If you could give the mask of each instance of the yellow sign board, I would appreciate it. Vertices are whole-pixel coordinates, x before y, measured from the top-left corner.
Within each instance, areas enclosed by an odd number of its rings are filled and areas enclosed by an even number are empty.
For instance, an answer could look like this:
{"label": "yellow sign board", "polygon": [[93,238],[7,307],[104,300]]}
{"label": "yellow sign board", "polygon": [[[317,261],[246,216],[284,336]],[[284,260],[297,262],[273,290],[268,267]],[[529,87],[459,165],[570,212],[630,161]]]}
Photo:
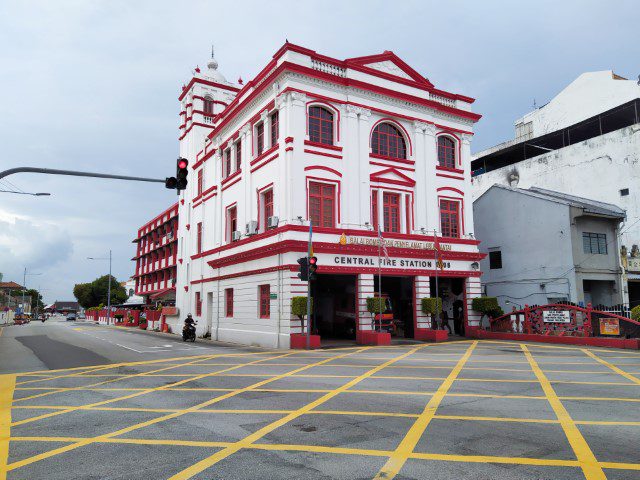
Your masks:
{"label": "yellow sign board", "polygon": [[619,319],[613,318],[600,318],[600,333],[603,335],[612,335],[616,336],[620,335]]}

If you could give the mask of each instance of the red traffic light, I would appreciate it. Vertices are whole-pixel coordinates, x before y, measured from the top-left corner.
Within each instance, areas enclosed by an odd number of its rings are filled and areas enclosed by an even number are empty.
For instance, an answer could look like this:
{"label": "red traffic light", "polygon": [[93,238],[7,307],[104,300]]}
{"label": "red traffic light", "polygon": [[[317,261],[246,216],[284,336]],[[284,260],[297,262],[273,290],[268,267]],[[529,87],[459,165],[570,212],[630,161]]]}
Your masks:
{"label": "red traffic light", "polygon": [[309,264],[313,266],[315,266],[317,263],[317,258],[314,256],[309,258]]}
{"label": "red traffic light", "polygon": [[178,162],[178,168],[183,169],[187,168],[188,164],[188,162],[186,159],[180,158]]}

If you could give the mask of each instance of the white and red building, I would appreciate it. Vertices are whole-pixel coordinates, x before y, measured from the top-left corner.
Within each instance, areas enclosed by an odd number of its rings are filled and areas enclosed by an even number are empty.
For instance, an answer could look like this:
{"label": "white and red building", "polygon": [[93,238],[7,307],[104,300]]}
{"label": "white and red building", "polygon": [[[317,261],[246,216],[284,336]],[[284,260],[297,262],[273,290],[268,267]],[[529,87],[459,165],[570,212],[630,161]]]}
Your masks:
{"label": "white and red building", "polygon": [[[463,312],[468,332],[478,325],[479,316],[470,310],[471,298],[480,295],[478,241],[474,239],[470,187],[470,144],[478,114],[471,112],[472,98],[441,90],[391,52],[341,61],[286,42],[254,79],[241,86],[226,81],[213,57],[205,70],[198,70],[180,93],[180,155],[190,161],[189,186],[180,196],[176,302],[178,315],[167,319],[176,329],[188,312],[198,319],[199,335],[209,331],[213,339],[281,348],[290,347],[290,334],[300,333],[300,320],[291,314],[291,297],[306,294],[307,284],[297,278],[297,259],[306,255],[309,221],[313,222],[313,248],[319,264],[316,291],[316,328],[322,337],[356,334],[359,341],[371,328],[371,319],[365,300],[377,291],[378,255],[377,229],[380,225],[390,258],[382,260],[382,293],[392,298],[394,314],[404,321],[403,335],[419,339],[430,339],[430,319],[420,312],[421,298],[435,295],[434,231],[442,245],[444,270],[438,271],[440,291],[451,317],[454,308]],[[152,280],[153,289],[162,288]]]}
{"label": "white and red building", "polygon": [[156,217],[138,229],[138,234],[133,243],[137,243],[136,255],[132,260],[136,260],[135,283],[135,294],[142,297],[147,305],[162,301],[163,305],[171,304],[175,301],[178,227],[178,204],[176,203]]}

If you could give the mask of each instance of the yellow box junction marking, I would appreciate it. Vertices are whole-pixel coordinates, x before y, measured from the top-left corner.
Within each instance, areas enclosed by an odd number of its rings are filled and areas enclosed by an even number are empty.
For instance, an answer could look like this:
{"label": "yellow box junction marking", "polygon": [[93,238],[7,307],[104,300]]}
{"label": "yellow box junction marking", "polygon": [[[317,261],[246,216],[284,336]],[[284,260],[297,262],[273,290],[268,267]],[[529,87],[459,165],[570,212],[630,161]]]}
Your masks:
{"label": "yellow box junction marking", "polygon": [[[372,347],[365,347],[357,350],[333,357],[327,357],[320,361],[278,376],[263,380],[247,387],[239,389],[216,397],[186,409],[127,427],[119,430],[58,448],[12,463],[7,466],[7,470],[11,471],[29,464],[84,446],[111,438],[148,426],[184,415],[188,413],[194,412],[213,404],[263,385],[289,376],[305,369],[314,367],[319,364],[323,364],[336,358],[342,358],[366,350]],[[238,368],[245,366],[254,365],[275,358],[281,358],[297,354],[295,351],[277,356],[237,365]],[[205,376],[210,376],[214,374],[202,375]]]}
{"label": "yellow box junction marking", "polygon": [[573,420],[564,406],[561,402],[546,376],[542,371],[526,345],[521,345],[522,349],[544,392],[573,450],[585,476],[586,480],[606,480],[606,476],[591,449]]}
{"label": "yellow box junction marking", "polygon": [[8,460],[11,419],[11,406],[16,379],[16,375],[0,375],[0,480],[6,480],[6,468]]}
{"label": "yellow box junction marking", "polygon": [[612,364],[599,357],[592,352],[586,349],[582,349],[583,352],[600,363],[606,366],[616,373],[626,378],[636,384],[640,385],[640,379]]}
{"label": "yellow box junction marking", "polygon": [[[343,385],[327,393],[318,399],[306,405],[284,417],[264,427],[211,456],[172,476],[169,480],[185,480],[190,478],[240,450],[244,448],[265,448],[265,445],[256,445],[255,442],[274,430],[282,426],[300,416],[305,414],[339,394],[346,391],[350,388],[358,383],[390,365],[411,355],[417,351],[430,345],[421,345],[410,350],[401,355],[397,356],[357,377]],[[313,447],[313,451],[322,451],[322,447]],[[344,452],[348,453],[351,449],[345,447]]]}
{"label": "yellow box junction marking", "polygon": [[432,397],[418,418],[414,423],[398,446],[385,464],[374,478],[377,479],[390,479],[395,477],[399,472],[413,452],[424,432],[433,418],[437,409],[455,380],[470,357],[474,349],[477,345],[477,341],[472,343],[465,353],[460,359],[452,371],[436,392]]}

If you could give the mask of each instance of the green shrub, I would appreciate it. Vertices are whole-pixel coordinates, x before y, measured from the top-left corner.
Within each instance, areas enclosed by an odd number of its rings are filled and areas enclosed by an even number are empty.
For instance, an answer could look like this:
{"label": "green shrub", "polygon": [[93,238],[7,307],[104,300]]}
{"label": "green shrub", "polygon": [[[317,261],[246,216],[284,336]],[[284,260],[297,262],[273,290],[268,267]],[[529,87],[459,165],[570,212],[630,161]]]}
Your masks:
{"label": "green shrub", "polygon": [[636,305],[631,311],[631,317],[633,320],[640,321],[640,305]]}
{"label": "green shrub", "polygon": [[442,299],[439,297],[427,297],[421,299],[421,309],[423,313],[433,315],[439,315],[442,311]]}
{"label": "green shrub", "polygon": [[[298,318],[302,320],[306,316],[307,312],[307,296],[296,296],[291,299],[291,306],[292,314],[298,316]],[[313,310],[313,297],[311,300],[311,310]]]}
{"label": "green shrub", "polygon": [[376,313],[385,312],[386,308],[385,303],[385,298],[377,297],[368,297],[366,301],[367,301],[367,309],[369,313]]}
{"label": "green shrub", "polygon": [[472,300],[472,309],[484,315],[487,315],[496,318],[504,314],[503,310],[499,305],[496,297],[477,297]]}

